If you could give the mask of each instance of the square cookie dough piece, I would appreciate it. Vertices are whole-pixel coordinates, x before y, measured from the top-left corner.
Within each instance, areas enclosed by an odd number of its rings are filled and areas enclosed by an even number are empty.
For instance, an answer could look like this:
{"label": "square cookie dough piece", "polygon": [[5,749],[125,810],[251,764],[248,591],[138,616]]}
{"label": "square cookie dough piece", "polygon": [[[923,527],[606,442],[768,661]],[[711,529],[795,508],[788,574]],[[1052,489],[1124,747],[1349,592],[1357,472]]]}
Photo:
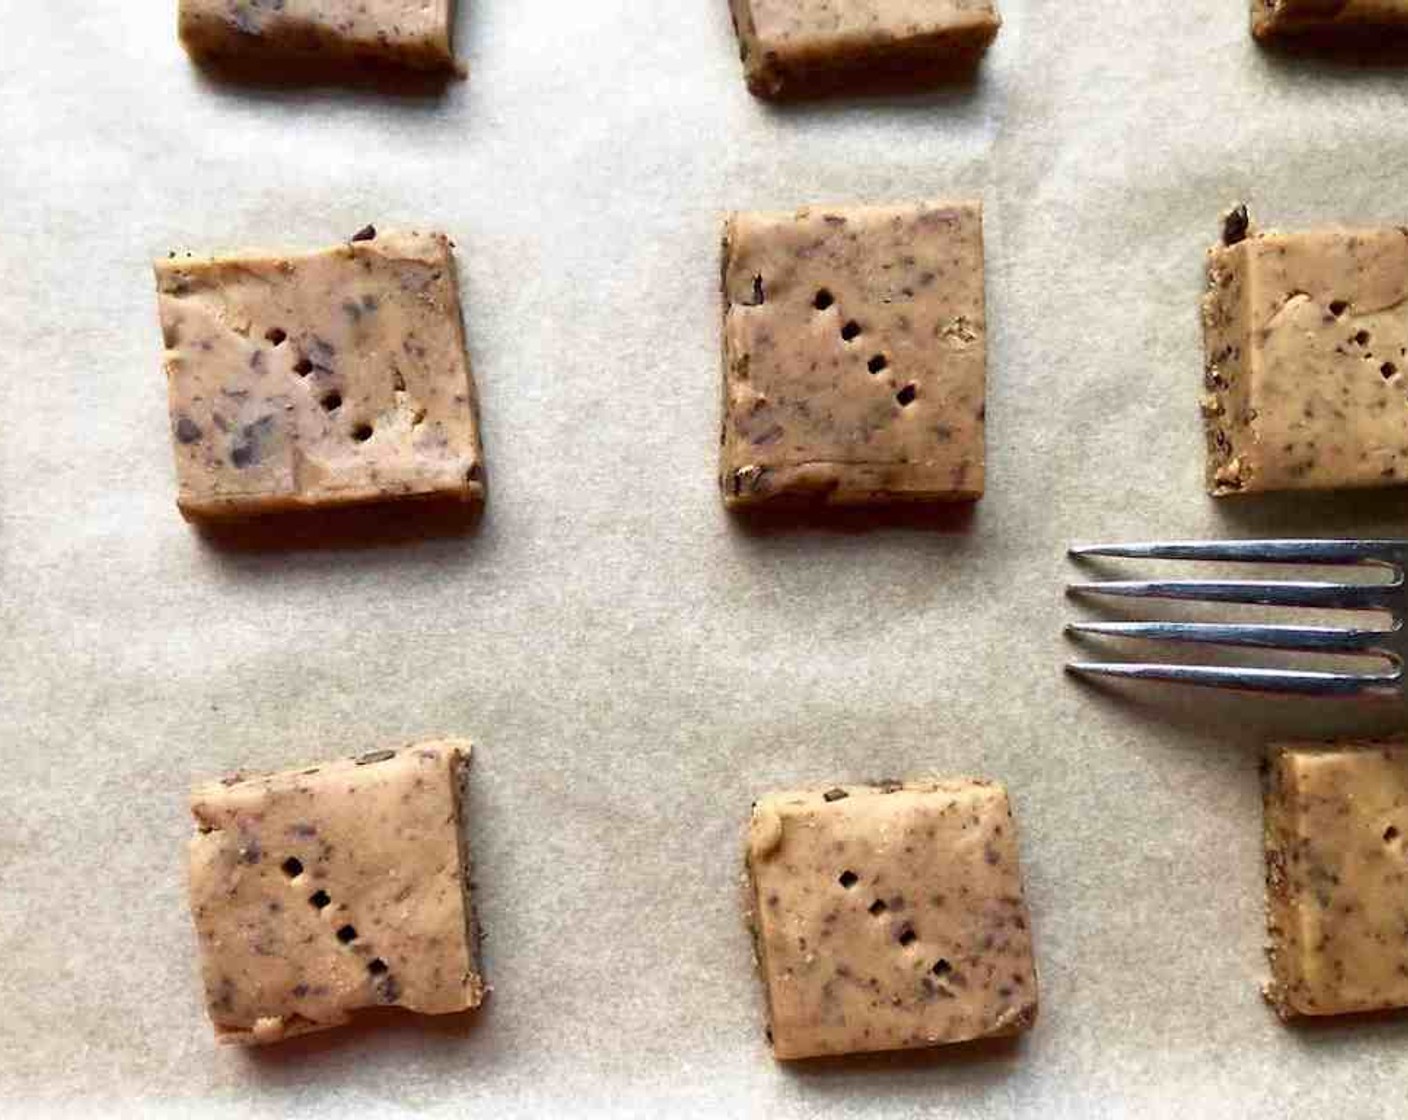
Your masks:
{"label": "square cookie dough piece", "polygon": [[760,97],[781,97],[825,91],[886,73],[916,72],[923,74],[967,68],[979,59],[998,32],[1001,22],[992,0],[730,0],[749,89]]}
{"label": "square cookie dough piece", "polygon": [[309,59],[324,64],[372,62],[430,71],[452,71],[458,68],[450,46],[454,0],[304,0],[179,0],[178,30],[187,52],[196,59],[222,59],[248,63],[261,59]]}
{"label": "square cookie dough piece", "polygon": [[353,759],[272,775],[228,778],[195,790],[190,805],[198,828],[189,845],[189,884],[210,1017],[220,1042],[263,1043],[341,1025],[360,1009],[393,1005],[424,1014],[448,1014],[477,1007],[485,991],[478,964],[478,937],[469,889],[470,862],[461,827],[461,792],[471,744],[458,739],[375,752]]}
{"label": "square cookie dough piece", "polygon": [[1216,496],[1261,491],[1389,486],[1408,481],[1408,230],[1396,228],[1253,234],[1209,250],[1208,290],[1203,302],[1206,394],[1203,403],[1208,448],[1207,486]]}
{"label": "square cookie dough piece", "polygon": [[987,781],[965,779],[771,794],[754,804],[747,846],[749,920],[766,992],[774,1054],[781,1059],[924,1047],[1020,1032],[1031,1026],[1037,1011],[1037,984],[1014,825],[1005,790]]}
{"label": "square cookie dough piece", "polygon": [[480,502],[484,493],[474,387],[466,353],[453,253],[442,234],[394,233],[378,236],[369,228],[354,241],[323,251],[291,255],[258,252],[215,258],[172,257],[155,265],[179,488],[178,506],[191,519],[242,517],[284,510],[412,499]]}
{"label": "square cookie dough piece", "polygon": [[1325,35],[1340,35],[1348,33],[1361,33],[1374,28],[1408,28],[1408,0],[1251,0],[1252,31],[1260,39],[1270,39],[1282,36]]}
{"label": "square cookie dough piece", "polygon": [[1272,976],[1265,993],[1282,1017],[1318,1016],[1408,1007],[1408,747],[1403,741],[1281,746],[1271,751],[1265,802],[1265,833],[1269,951]]}
{"label": "square cookie dough piece", "polygon": [[974,202],[804,209],[794,214],[739,213],[727,219],[724,237],[724,397],[720,484],[726,505],[739,508],[781,500],[839,503],[976,500],[983,494],[985,475],[985,309],[981,205]]}

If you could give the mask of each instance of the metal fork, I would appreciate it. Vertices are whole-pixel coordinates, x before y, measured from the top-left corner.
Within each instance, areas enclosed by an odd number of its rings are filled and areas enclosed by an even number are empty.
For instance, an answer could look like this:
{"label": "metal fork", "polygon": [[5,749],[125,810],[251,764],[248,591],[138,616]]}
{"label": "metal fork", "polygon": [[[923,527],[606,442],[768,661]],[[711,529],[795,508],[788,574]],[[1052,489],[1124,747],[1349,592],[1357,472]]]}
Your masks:
{"label": "metal fork", "polygon": [[1383,671],[1345,672],[1129,662],[1071,662],[1066,668],[1076,674],[1182,683],[1247,691],[1338,697],[1395,694],[1402,690],[1408,646],[1403,617],[1408,606],[1405,572],[1408,568],[1408,540],[1252,540],[1224,542],[1155,543],[1071,548],[1073,558],[1112,557],[1147,559],[1384,567],[1393,571],[1391,583],[1364,584],[1304,581],[1217,580],[1145,581],[1114,580],[1071,584],[1071,594],[1310,608],[1384,611],[1394,616],[1390,629],[1341,627],[1183,622],[1079,622],[1068,624],[1067,633],[1312,653],[1380,656],[1391,664]]}

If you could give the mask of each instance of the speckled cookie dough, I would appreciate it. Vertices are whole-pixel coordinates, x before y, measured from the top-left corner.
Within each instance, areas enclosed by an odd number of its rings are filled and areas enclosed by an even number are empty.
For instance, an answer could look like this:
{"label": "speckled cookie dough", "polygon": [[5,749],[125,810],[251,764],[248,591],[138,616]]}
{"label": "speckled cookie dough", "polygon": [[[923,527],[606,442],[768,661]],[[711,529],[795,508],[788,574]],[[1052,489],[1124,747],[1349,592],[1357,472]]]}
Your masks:
{"label": "speckled cookie dough", "polygon": [[1364,1012],[1408,1006],[1408,744],[1393,742],[1282,746],[1271,750],[1265,804],[1265,832],[1269,950],[1272,977],[1265,994],[1283,1018]]}
{"label": "speckled cookie dough", "polygon": [[1210,250],[1203,310],[1206,361],[1203,406],[1208,447],[1207,486],[1217,496],[1260,491],[1390,486],[1408,481],[1408,229],[1332,229],[1290,234],[1248,232],[1245,211],[1237,211],[1223,243]]}
{"label": "speckled cookie dough", "polygon": [[1001,26],[993,0],[730,0],[749,90],[762,97],[781,97],[828,90],[884,72],[923,71],[971,66],[986,50]]}
{"label": "speckled cookie dough", "polygon": [[213,258],[175,257],[157,262],[156,273],[181,511],[194,519],[242,517],[282,510],[413,499],[443,499],[477,504],[485,496],[474,389],[465,348],[454,260],[449,241],[441,234],[395,233],[379,235],[369,227],[347,244],[301,256],[259,253]]}
{"label": "speckled cookie dough", "polygon": [[285,773],[248,777],[237,775],[195,790],[190,803],[197,827],[189,848],[190,892],[210,1016],[220,1042],[260,1044],[340,1025],[359,1009],[393,1005],[424,1014],[447,1014],[477,1007],[486,991],[478,968],[478,938],[469,886],[470,862],[461,827],[461,789],[471,747],[465,740],[428,742]]}
{"label": "speckled cookie dough", "polygon": [[1283,36],[1329,35],[1363,31],[1373,28],[1408,28],[1408,0],[1251,0],[1251,21],[1254,35],[1264,40]]}
{"label": "speckled cookie dough", "polygon": [[1017,1033],[1031,1027],[1037,1012],[1037,982],[1013,819],[1003,787],[985,781],[964,779],[774,793],[754,804],[746,849],[748,919],[767,996],[772,1049],[779,1060],[922,1047]]}
{"label": "speckled cookie dough", "polygon": [[197,59],[307,59],[325,63],[381,63],[429,71],[459,71],[451,46],[454,0],[362,0],[356,4],[343,0],[179,0],[178,32],[187,52]]}
{"label": "speckled cookie dough", "polygon": [[985,309],[981,206],[965,202],[873,207],[814,207],[791,214],[739,213],[727,219],[724,236],[724,393],[720,483],[725,504],[739,508],[781,500],[846,504],[892,501],[967,501],[982,497],[985,480]]}

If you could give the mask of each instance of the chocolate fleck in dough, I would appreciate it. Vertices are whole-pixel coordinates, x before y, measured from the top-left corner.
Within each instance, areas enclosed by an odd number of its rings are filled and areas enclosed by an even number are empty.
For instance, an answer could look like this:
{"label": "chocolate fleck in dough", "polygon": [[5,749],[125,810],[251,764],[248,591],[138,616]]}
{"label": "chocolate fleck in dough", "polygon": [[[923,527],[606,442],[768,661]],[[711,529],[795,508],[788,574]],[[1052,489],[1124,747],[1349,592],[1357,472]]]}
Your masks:
{"label": "chocolate fleck in dough", "polygon": [[1264,993],[1283,1018],[1363,1012],[1408,1006],[1408,811],[1408,745],[1402,741],[1282,746],[1271,750],[1265,805],[1269,954],[1272,977]]}
{"label": "chocolate fleck in dough", "polygon": [[962,779],[778,793],[762,797],[753,808],[746,851],[748,920],[767,997],[773,1050],[780,1059],[923,1047],[1020,1032],[1030,1027],[1037,1013],[1037,983],[1014,824],[1005,790],[989,781]]}
{"label": "chocolate fleck in dough", "polygon": [[978,61],[1002,24],[992,0],[730,0],[749,89],[758,96],[774,97],[823,91],[884,72],[933,72],[936,68],[961,69]]}
{"label": "chocolate fleck in dough", "polygon": [[454,0],[363,0],[355,4],[342,0],[179,0],[179,34],[184,47],[194,58],[308,58],[324,63],[351,62],[379,62],[425,70],[459,71],[451,46]]}
{"label": "chocolate fleck in dough", "polygon": [[171,257],[155,264],[179,487],[178,504],[185,516],[200,519],[248,516],[281,510],[409,499],[451,499],[475,504],[484,496],[474,387],[466,355],[453,253],[441,234],[389,233],[298,256],[260,253],[214,258]]}
{"label": "chocolate fleck in dough", "polygon": [[1270,39],[1280,36],[1337,34],[1360,32],[1373,27],[1391,27],[1408,28],[1408,0],[1251,0],[1252,31],[1259,39]]}
{"label": "chocolate fleck in dough", "polygon": [[471,749],[467,741],[447,739],[280,774],[232,778],[197,789],[190,802],[198,831],[190,842],[190,892],[211,1019],[220,1042],[263,1043],[344,1024],[356,1010],[390,1004],[428,1015],[458,1012],[479,1006],[485,990],[477,960],[478,937],[469,889],[470,861],[461,828],[461,788]]}
{"label": "chocolate fleck in dough", "polygon": [[746,507],[780,499],[838,503],[973,500],[982,496],[985,479],[985,303],[980,203],[803,209],[794,214],[739,213],[728,218],[724,234],[724,393],[720,485],[727,506]]}
{"label": "chocolate fleck in dough", "polygon": [[1331,229],[1289,234],[1248,232],[1234,243],[1214,246],[1208,257],[1208,291],[1203,301],[1206,394],[1202,403],[1208,444],[1207,485],[1213,495],[1282,490],[1388,486],[1408,481],[1408,229]]}

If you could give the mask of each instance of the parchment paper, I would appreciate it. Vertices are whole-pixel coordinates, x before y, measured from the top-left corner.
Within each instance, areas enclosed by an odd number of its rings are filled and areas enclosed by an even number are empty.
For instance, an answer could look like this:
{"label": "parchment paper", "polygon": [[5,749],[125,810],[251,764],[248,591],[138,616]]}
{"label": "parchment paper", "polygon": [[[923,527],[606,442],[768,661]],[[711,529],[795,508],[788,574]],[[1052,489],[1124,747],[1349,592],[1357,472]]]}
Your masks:
{"label": "parchment paper", "polygon": [[[201,76],[177,47],[171,0],[9,3],[0,37],[0,721],[0,1110],[10,1115],[852,1117],[1401,1116],[1408,1072],[1408,1022],[1393,1018],[1288,1030],[1264,1007],[1258,750],[1268,737],[1400,728],[1402,708],[1245,700],[1169,691],[1099,692],[1064,678],[1066,546],[1076,539],[1406,532],[1402,494],[1214,504],[1201,493],[1200,259],[1225,204],[1247,198],[1265,224],[1408,221],[1408,67],[1267,55],[1249,41],[1244,0],[1004,0],[1005,26],[977,81],[935,93],[771,109],[746,94],[724,0],[474,0],[458,17],[471,78],[438,96],[232,85]],[[475,534],[410,543],[243,552],[209,545],[177,517],[149,259],[170,249],[325,245],[367,224],[445,228],[458,242],[489,465],[489,512]],[[719,220],[725,209],[971,196],[986,202],[990,326],[989,492],[972,520],[754,532],[730,522],[716,496]],[[278,768],[437,734],[468,734],[478,743],[469,811],[492,1000],[467,1024],[398,1019],[254,1053],[216,1047],[205,1019],[183,886],[188,784],[236,768]],[[794,1067],[770,1059],[736,893],[741,826],[754,794],[790,784],[966,771],[1006,781],[1016,803],[1039,956],[1042,1016],[1020,1045]]]}

